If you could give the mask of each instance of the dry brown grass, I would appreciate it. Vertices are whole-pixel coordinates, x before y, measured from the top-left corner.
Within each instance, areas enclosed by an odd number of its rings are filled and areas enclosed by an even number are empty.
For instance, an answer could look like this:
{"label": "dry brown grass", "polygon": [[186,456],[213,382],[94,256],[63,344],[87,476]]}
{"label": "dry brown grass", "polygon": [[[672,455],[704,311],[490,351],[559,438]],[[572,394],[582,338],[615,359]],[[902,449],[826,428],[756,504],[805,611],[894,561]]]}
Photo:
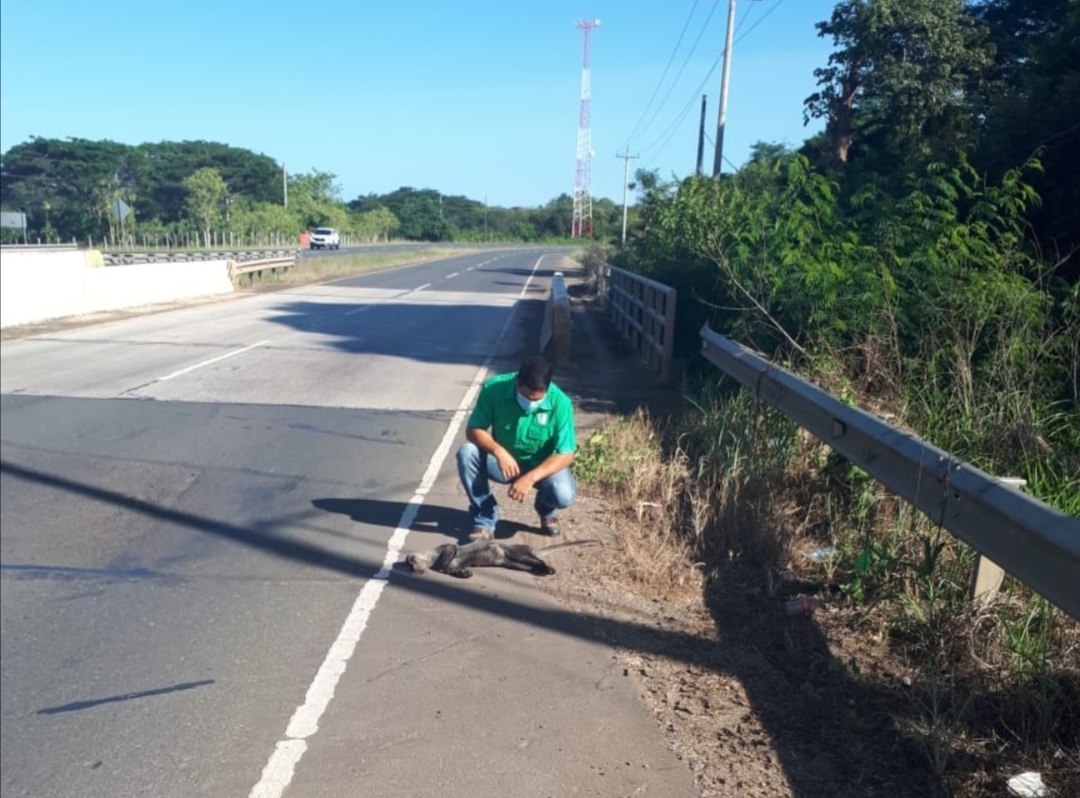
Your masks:
{"label": "dry brown grass", "polygon": [[694,547],[678,526],[678,516],[673,512],[690,477],[685,458],[664,456],[661,446],[661,437],[647,413],[640,411],[629,418],[612,421],[588,440],[575,462],[575,469],[580,478],[595,485],[616,505],[620,523],[619,552],[623,571],[641,595],[653,599],[675,601],[701,595],[701,571],[695,567]]}
{"label": "dry brown grass", "polygon": [[[761,485],[752,472],[751,462],[775,462],[775,455],[755,453],[741,430],[702,429],[693,414],[660,424],[641,409],[632,416],[610,422],[585,443],[574,462],[578,477],[598,487],[619,509],[620,527],[626,530],[620,542],[623,565],[646,597],[662,599],[685,598],[691,591],[701,596],[704,575],[719,562],[742,558],[772,562],[789,547],[791,525],[784,517],[777,493]],[[764,446],[777,447],[769,438]]]}

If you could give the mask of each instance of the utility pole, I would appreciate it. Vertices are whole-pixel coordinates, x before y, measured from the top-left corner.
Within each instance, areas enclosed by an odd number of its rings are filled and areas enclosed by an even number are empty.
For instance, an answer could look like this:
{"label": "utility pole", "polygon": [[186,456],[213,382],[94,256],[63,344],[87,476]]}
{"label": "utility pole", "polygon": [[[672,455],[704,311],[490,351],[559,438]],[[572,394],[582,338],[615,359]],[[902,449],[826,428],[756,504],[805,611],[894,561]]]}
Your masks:
{"label": "utility pole", "polygon": [[726,118],[726,109],[730,67],[736,4],[736,0],[729,0],[729,10],[727,22],[725,50],[723,56],[723,65],[714,160],[713,171],[713,178],[720,178],[723,156],[723,141]]}
{"label": "utility pole", "polygon": [[704,144],[704,133],[706,117],[706,104],[707,96],[703,94],[701,100],[701,108],[697,154],[695,176],[702,176]]}
{"label": "utility pole", "polygon": [[283,190],[284,206],[287,210],[288,204],[287,177],[287,172],[285,164],[283,162],[282,166],[283,182]]}
{"label": "utility pole", "polygon": [[627,234],[628,194],[629,161],[632,159],[638,159],[640,155],[630,155],[628,144],[623,154],[617,154],[616,157],[624,159],[623,211],[621,244],[625,246]]}

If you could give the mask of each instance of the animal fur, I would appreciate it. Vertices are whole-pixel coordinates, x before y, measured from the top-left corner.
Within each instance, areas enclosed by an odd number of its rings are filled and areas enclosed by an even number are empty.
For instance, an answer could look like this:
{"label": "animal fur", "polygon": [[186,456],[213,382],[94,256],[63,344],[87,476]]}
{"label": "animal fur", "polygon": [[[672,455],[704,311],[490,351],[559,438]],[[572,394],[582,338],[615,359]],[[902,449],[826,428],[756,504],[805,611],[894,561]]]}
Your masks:
{"label": "animal fur", "polygon": [[428,552],[409,555],[405,561],[413,573],[422,573],[430,569],[459,578],[468,578],[472,576],[471,567],[503,567],[514,570],[529,571],[538,576],[554,575],[555,569],[543,558],[555,550],[578,546],[599,544],[598,540],[569,541],[535,550],[526,544],[509,544],[496,541],[478,540],[462,545],[451,543],[443,544]]}

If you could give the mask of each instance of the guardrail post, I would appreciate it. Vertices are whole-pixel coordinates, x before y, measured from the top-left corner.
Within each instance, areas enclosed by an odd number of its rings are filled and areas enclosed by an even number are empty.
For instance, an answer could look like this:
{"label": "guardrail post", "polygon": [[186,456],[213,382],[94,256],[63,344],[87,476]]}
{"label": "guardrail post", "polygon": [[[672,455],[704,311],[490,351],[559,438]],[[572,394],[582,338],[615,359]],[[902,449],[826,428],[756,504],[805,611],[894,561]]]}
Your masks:
{"label": "guardrail post", "polygon": [[672,370],[674,359],[675,322],[676,310],[676,293],[674,289],[664,296],[664,317],[662,347],[663,351],[662,360],[663,366],[662,377],[665,381],[673,378]]}
{"label": "guardrail post", "polygon": [[[998,591],[1003,583],[1005,572],[1003,568],[984,555],[978,554],[976,562],[972,590],[972,601],[987,601]],[[1001,477],[998,481],[1015,488],[1020,489],[1026,486],[1026,479],[1011,477]]]}

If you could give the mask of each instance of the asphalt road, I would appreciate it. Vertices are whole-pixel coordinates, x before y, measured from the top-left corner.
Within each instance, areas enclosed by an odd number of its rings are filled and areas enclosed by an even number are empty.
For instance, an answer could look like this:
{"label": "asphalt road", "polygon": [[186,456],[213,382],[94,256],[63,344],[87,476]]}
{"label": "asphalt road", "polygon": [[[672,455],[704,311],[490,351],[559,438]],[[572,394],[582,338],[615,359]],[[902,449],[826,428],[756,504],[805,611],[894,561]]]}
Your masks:
{"label": "asphalt road", "polygon": [[[488,244],[444,242],[435,243],[414,242],[399,242],[401,243],[343,245],[339,250],[300,248],[298,252],[301,258],[320,257],[330,257],[348,255],[365,255],[386,253],[419,252],[432,249],[448,250],[461,249],[474,250],[478,249],[493,250],[503,250],[503,246]],[[551,251],[546,248],[539,251]],[[530,248],[522,247],[523,251]]]}
{"label": "asphalt road", "polygon": [[531,250],[487,252],[272,294],[262,294],[4,343],[0,351],[0,585],[2,781],[3,796],[96,796],[565,795],[629,794],[645,784],[649,795],[685,795],[690,783],[632,697],[614,680],[609,659],[572,617],[530,588],[527,575],[496,573],[456,585],[391,572],[404,544],[425,549],[459,533],[465,520],[453,470],[453,451],[478,381],[491,370],[510,369],[535,346],[555,255]]}

